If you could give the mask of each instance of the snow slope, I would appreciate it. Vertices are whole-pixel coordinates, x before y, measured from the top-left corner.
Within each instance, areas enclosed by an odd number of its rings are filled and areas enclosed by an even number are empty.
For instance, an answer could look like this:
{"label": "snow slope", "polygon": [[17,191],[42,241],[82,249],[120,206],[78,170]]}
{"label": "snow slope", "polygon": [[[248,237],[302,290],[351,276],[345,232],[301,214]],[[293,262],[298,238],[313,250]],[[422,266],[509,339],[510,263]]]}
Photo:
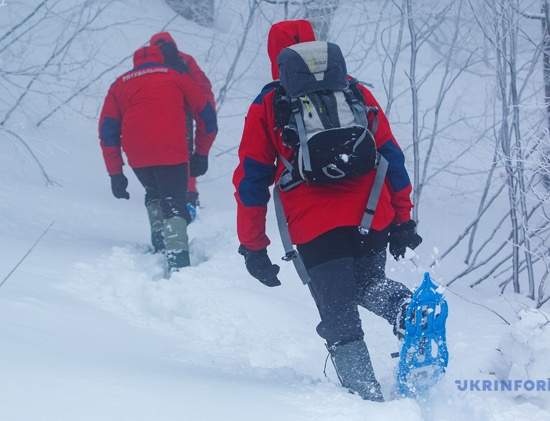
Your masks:
{"label": "snow slope", "polygon": [[[518,310],[525,304],[519,299],[488,299],[483,291],[455,289],[448,292],[450,309],[449,328],[450,364],[448,374],[429,404],[400,398],[381,403],[364,402],[340,388],[329,362],[326,377],[322,375],[327,351],[315,333],[318,316],[313,302],[289,265],[282,264],[282,287],[269,290],[247,275],[237,250],[230,174],[236,157],[228,153],[213,160],[212,170],[201,183],[203,208],[199,220],[190,227],[193,266],[167,280],[161,279],[162,265],[158,257],[146,254],[148,230],[140,186],[129,170],[131,201],[116,201],[112,199],[97,144],[95,121],[68,110],[38,130],[21,118],[18,130],[33,146],[58,186],[46,187],[18,144],[4,143],[0,157],[0,239],[0,275],[8,272],[46,225],[55,220],[52,230],[0,291],[0,420],[18,421],[101,420],[206,420],[348,420],[452,420],[461,421],[550,420],[550,392],[525,394],[457,391],[454,379],[491,379],[499,369],[509,371],[516,352],[527,349],[538,362],[536,376],[550,376],[548,327],[534,327],[532,318],[517,323],[513,329],[477,302],[490,306],[515,324]],[[112,59],[141,44],[172,15],[160,2],[128,1],[116,6],[119,13],[149,19],[147,24],[124,27]],[[388,325],[364,311],[362,317],[373,361],[387,397],[392,398],[394,360],[388,356],[398,345]],[[241,131],[243,109],[264,81],[249,72],[241,81],[238,92],[222,110],[221,129],[216,152],[235,144]],[[199,29],[179,19],[172,27],[191,52],[202,58],[208,46],[187,34]],[[388,274],[414,288],[422,272],[410,262],[398,264],[389,261]],[[113,74],[99,84],[83,104],[92,115]],[[283,252],[270,214],[271,256],[276,259]],[[224,70],[212,65],[211,69],[219,86]],[[257,58],[256,65],[267,71],[266,58]],[[264,39],[266,23],[253,30]],[[257,48],[247,47],[248,58],[256,56]],[[223,30],[199,38],[223,37]],[[531,362],[517,361],[516,371]],[[530,329],[535,333],[526,338],[520,334]],[[425,233],[429,245],[432,232]]]}

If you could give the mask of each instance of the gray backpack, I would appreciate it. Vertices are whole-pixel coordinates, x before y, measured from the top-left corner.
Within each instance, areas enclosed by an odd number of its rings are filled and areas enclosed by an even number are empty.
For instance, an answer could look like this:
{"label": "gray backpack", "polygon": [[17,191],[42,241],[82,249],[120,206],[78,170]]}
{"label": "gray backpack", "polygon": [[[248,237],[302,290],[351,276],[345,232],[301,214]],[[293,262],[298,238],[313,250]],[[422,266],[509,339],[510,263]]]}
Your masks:
{"label": "gray backpack", "polygon": [[[360,176],[368,173],[375,167],[377,154],[373,133],[376,129],[376,108],[365,105],[361,94],[347,75],[346,64],[340,48],[335,44],[326,42],[314,41],[294,45],[283,50],[278,57],[280,76],[280,86],[276,99],[276,113],[283,132],[283,143],[295,151],[292,161],[284,163],[287,168],[281,188],[288,190],[303,182],[318,184],[334,183],[352,177]],[[368,119],[369,113],[373,115],[371,125]]]}
{"label": "gray backpack", "polygon": [[[291,161],[279,155],[279,159],[286,167],[274,190],[274,201],[278,226],[285,252],[283,260],[292,261],[303,283],[309,283],[310,278],[301,258],[292,243],[280,197],[280,191],[288,191],[303,183],[322,184],[331,183],[366,174],[376,168],[376,176],[359,229],[364,234],[370,229],[377,204],[384,185],[388,163],[377,151],[374,137],[377,127],[377,108],[365,106],[362,94],[357,88],[357,81],[348,78],[345,61],[340,48],[334,43],[316,41],[296,44],[283,50],[278,57],[280,84],[274,97],[274,105],[276,124],[282,131],[284,144],[294,150]],[[370,124],[368,116],[371,112],[373,116]]]}

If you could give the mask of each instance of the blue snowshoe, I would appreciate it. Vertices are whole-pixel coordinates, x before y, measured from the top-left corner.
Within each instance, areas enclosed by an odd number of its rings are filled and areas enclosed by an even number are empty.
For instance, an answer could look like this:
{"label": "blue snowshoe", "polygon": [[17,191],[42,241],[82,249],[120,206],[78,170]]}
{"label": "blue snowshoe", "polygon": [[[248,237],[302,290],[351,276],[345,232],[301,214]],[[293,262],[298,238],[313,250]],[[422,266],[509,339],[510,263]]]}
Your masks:
{"label": "blue snowshoe", "polygon": [[448,363],[448,351],[446,341],[446,321],[448,313],[447,303],[442,293],[437,291],[438,287],[432,280],[429,273],[425,273],[423,281],[420,286],[416,289],[406,310],[405,321],[405,333],[401,349],[397,377],[398,391],[400,395],[405,397],[420,398],[425,397],[427,393],[441,378],[444,374]]}

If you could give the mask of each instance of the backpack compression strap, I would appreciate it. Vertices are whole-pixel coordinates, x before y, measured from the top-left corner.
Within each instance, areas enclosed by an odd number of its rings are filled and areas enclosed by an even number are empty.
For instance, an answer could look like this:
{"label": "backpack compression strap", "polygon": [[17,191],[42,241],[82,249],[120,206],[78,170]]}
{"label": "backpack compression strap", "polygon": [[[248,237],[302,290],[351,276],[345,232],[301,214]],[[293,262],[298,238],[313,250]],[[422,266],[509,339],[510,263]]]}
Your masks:
{"label": "backpack compression strap", "polygon": [[309,284],[311,279],[302,259],[297,250],[295,250],[291,240],[287,222],[280,197],[279,187],[276,185],[273,192],[275,211],[279,230],[285,253],[283,260],[292,262],[300,278],[305,285]]}
{"label": "backpack compression strap", "polygon": [[310,155],[309,154],[309,149],[307,143],[308,140],[303,116],[302,107],[303,107],[301,98],[293,99],[291,109],[292,117],[296,125],[300,146],[299,150],[303,158],[303,162],[304,170],[310,172],[312,171]]}

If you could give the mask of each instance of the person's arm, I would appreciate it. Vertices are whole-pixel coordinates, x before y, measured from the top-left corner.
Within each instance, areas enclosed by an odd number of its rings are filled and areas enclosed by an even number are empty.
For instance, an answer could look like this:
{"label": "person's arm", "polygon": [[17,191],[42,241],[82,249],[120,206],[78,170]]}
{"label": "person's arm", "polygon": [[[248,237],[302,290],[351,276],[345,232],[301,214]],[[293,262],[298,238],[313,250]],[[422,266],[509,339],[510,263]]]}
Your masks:
{"label": "person's arm", "polygon": [[[191,55],[180,53],[180,58],[185,62],[190,76],[201,91],[210,107],[198,116],[194,115],[194,121],[202,120],[206,122],[205,128],[207,132],[210,127],[210,132],[205,135],[200,132],[201,128],[197,122],[195,137],[195,150],[196,154],[201,155],[207,154],[213,143],[217,132],[217,123],[216,104],[211,83],[196,61]],[[215,132],[214,136],[209,135],[211,132]]]}
{"label": "person's arm", "polygon": [[99,121],[99,132],[100,144],[107,171],[111,175],[122,174],[123,160],[121,150],[121,136],[122,114],[116,100],[114,84],[109,90],[104,102]]}
{"label": "person's arm", "polygon": [[411,210],[413,206],[411,199],[412,185],[405,164],[405,157],[398,143],[392,133],[390,125],[382,109],[370,91],[360,84],[359,88],[362,92],[367,105],[377,107],[378,109],[378,129],[374,135],[378,152],[388,161],[389,166],[386,178],[386,185],[388,186],[391,196],[391,202],[395,212],[395,218],[393,222],[396,224],[402,224],[411,220]]}
{"label": "person's arm", "polygon": [[127,191],[128,181],[123,172],[123,161],[121,149],[121,136],[122,114],[119,104],[117,102],[114,85],[112,85],[106,97],[101,113],[99,123],[99,133],[100,143],[105,164],[111,180],[111,189],[114,196],[118,199],[129,199],[129,194]]}
{"label": "person's arm", "polygon": [[246,117],[245,124],[239,148],[239,164],[234,173],[233,180],[237,205],[237,229],[240,242],[247,250],[258,251],[264,249],[271,243],[266,233],[266,219],[267,207],[270,197],[269,187],[274,183],[276,151],[269,137],[268,132],[273,125],[267,121],[266,108],[262,98],[258,98],[250,107]]}

